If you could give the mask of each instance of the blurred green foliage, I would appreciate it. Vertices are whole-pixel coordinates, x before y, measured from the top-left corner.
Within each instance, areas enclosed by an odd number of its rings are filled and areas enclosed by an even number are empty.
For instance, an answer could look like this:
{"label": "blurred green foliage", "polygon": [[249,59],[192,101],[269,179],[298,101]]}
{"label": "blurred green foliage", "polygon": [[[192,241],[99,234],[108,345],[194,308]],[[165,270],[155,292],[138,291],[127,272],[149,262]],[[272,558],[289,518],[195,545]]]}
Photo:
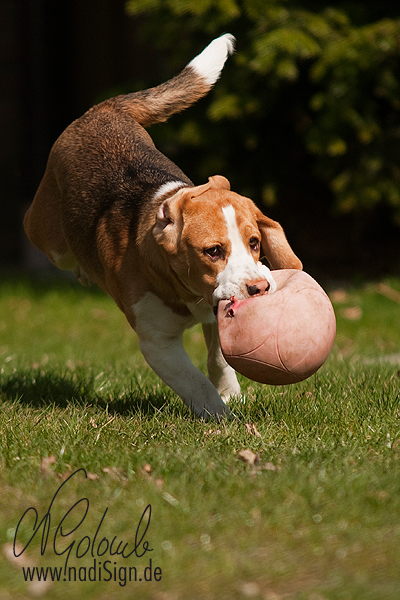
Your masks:
{"label": "blurred green foliage", "polygon": [[228,62],[220,81],[209,98],[152,133],[161,149],[169,153],[196,183],[202,183],[210,174],[221,173],[228,177],[236,191],[250,196],[259,203],[269,205],[289,200],[311,206],[316,203],[325,203],[341,213],[363,212],[384,204],[394,220],[400,223],[400,68],[400,4],[385,1],[336,3],[281,0],[130,0],[126,4],[127,13],[141,20],[140,31],[146,41],[150,41],[161,51],[159,81],[174,74],[215,36],[227,31],[237,36],[237,53]]}

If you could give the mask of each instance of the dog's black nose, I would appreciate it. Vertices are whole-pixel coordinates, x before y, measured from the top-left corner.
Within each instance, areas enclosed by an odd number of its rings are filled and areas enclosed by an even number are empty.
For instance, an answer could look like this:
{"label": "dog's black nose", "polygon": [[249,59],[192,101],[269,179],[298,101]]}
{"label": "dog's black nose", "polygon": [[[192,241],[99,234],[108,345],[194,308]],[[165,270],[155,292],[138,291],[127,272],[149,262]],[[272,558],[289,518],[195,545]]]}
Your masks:
{"label": "dog's black nose", "polygon": [[249,295],[252,296],[257,295],[264,294],[268,291],[270,287],[270,283],[266,280],[262,280],[250,285],[246,285]]}

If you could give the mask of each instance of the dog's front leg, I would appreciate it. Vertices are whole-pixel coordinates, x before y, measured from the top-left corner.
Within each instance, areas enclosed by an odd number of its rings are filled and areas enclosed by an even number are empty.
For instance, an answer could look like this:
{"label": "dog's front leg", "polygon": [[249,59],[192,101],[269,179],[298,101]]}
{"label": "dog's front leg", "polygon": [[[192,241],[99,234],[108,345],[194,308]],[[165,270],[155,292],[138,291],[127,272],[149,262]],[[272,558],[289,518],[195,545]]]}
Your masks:
{"label": "dog's front leg", "polygon": [[203,331],[208,351],[208,360],[207,362],[209,377],[211,381],[217,389],[222,398],[226,402],[233,396],[239,396],[241,392],[234,369],[230,367],[223,356],[219,342],[218,327],[216,322],[211,324],[203,324]]}
{"label": "dog's front leg", "polygon": [[178,394],[186,405],[198,416],[202,418],[229,416],[230,412],[211,381],[193,365],[183,346],[182,336],[188,322],[187,318],[176,314],[152,293],[147,293],[133,308],[135,319],[135,329],[139,337],[140,348],[147,362],[161,379]]}

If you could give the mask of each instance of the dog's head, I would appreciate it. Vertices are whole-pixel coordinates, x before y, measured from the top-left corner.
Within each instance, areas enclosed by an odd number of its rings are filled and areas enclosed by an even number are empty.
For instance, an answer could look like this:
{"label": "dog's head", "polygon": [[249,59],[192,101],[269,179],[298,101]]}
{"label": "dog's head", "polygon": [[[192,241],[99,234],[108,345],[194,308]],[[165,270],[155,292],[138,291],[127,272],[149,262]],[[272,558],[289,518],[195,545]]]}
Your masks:
{"label": "dog's head", "polygon": [[275,289],[275,283],[269,269],[260,262],[260,257],[266,257],[272,269],[292,268],[302,269],[301,262],[293,252],[279,223],[263,215],[251,200],[230,191],[230,184],[223,176],[215,176],[210,178],[207,184],[195,187],[185,187],[163,202],[159,208],[153,234],[157,243],[161,245],[170,256],[170,264],[184,286],[198,297],[202,297],[211,305],[215,307],[220,299],[228,299],[233,296],[244,298]]}

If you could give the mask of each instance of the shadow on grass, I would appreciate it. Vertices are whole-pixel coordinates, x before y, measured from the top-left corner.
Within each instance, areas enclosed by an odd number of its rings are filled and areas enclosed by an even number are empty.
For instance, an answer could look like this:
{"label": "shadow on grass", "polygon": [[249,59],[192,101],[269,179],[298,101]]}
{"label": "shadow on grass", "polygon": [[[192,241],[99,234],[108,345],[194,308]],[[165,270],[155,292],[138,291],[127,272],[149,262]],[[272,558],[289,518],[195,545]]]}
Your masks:
{"label": "shadow on grass", "polygon": [[6,376],[0,376],[0,399],[14,402],[17,401],[23,404],[39,408],[51,405],[64,408],[72,404],[81,407],[92,405],[107,409],[109,414],[130,415],[137,413],[144,415],[152,416],[160,411],[167,404],[168,399],[162,391],[146,391],[138,384],[136,389],[130,389],[121,397],[113,397],[112,393],[105,397],[97,393],[94,387],[94,381],[86,380],[80,376],[76,381],[73,373],[64,375],[33,371],[22,371]]}

